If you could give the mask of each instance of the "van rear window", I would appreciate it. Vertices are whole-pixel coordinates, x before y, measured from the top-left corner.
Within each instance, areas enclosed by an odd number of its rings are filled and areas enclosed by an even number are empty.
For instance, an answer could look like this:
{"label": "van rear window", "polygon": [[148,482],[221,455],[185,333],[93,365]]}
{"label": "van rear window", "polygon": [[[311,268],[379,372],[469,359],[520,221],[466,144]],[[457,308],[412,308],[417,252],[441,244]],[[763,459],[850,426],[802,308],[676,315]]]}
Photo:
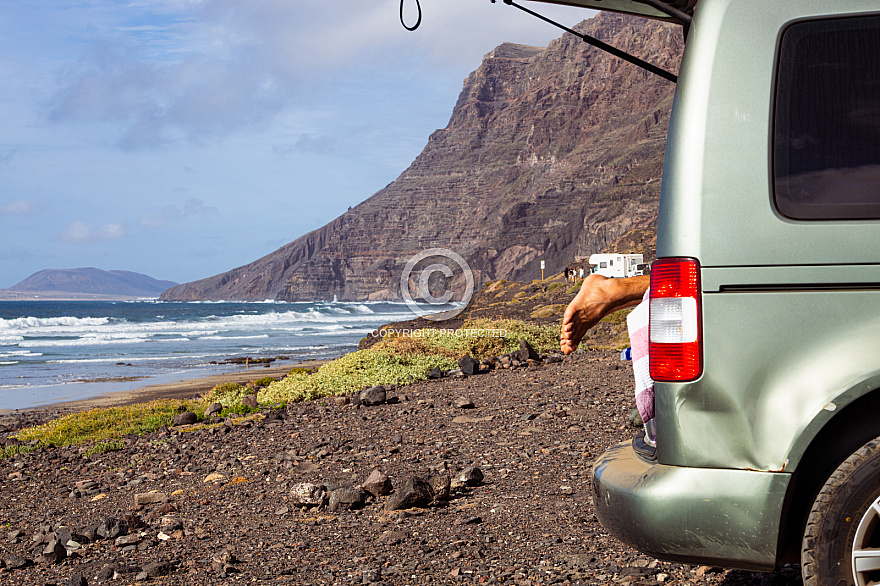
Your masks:
{"label": "van rear window", "polygon": [[786,30],[781,41],[777,81],[774,142],[774,181],[776,206],[780,213],[793,219],[814,220],[852,219],[880,219],[880,16],[796,23]]}

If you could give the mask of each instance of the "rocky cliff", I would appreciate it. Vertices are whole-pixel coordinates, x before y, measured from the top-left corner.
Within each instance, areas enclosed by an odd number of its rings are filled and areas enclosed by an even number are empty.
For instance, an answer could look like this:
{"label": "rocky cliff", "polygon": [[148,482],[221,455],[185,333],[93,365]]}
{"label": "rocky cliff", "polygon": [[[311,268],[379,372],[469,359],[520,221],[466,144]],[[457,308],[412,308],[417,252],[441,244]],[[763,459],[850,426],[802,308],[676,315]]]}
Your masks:
{"label": "rocky cliff", "polygon": [[[539,260],[545,260],[548,274],[559,271],[576,258],[597,252],[631,230],[651,227],[656,221],[665,136],[675,85],[589,46],[568,33],[545,48],[505,43],[486,55],[480,67],[468,77],[446,128],[433,132],[421,154],[396,181],[325,226],[303,236],[267,256],[226,273],[172,288],[161,297],[171,300],[221,299],[340,300],[401,299],[400,278],[408,259],[427,248],[455,250],[473,270],[477,289],[486,280],[500,278],[522,280],[541,276]],[[684,46],[681,29],[673,25],[607,13],[580,24],[577,29],[675,72]],[[458,273],[452,277],[453,285],[464,278]]]}

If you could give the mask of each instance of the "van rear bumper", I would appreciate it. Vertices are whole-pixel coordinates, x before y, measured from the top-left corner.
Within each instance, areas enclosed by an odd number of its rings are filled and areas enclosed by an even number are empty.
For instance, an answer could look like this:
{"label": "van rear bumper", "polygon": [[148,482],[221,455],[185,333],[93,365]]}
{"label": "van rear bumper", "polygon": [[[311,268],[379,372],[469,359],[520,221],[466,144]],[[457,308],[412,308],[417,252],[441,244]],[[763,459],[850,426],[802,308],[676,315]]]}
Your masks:
{"label": "van rear bumper", "polygon": [[592,484],[594,508],[597,516],[607,531],[621,541],[658,558],[684,562],[768,571],[775,567],[781,515],[790,474],[740,470],[678,467],[646,462],[635,454],[629,441],[609,448],[594,464]]}

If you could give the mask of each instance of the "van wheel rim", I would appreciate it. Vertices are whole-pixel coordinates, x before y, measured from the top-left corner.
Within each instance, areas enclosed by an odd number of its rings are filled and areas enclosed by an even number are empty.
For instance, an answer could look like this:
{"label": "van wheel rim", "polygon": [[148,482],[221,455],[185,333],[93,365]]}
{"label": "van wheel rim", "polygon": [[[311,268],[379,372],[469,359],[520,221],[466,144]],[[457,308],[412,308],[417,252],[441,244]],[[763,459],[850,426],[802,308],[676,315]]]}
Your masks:
{"label": "van wheel rim", "polygon": [[851,561],[854,581],[857,586],[867,586],[880,584],[876,579],[880,572],[880,498],[874,501],[861,518],[853,542]]}

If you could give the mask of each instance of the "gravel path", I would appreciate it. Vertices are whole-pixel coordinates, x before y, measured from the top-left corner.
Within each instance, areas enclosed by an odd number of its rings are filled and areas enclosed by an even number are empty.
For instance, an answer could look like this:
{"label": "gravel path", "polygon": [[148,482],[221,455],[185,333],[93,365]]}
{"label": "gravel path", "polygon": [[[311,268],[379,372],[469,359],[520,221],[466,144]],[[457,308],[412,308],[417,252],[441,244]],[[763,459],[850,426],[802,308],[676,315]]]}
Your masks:
{"label": "gravel path", "polygon": [[[632,438],[636,430],[627,423],[632,404],[630,368],[612,352],[577,353],[557,363],[502,370],[471,377],[427,381],[390,391],[390,403],[368,407],[337,398],[292,405],[250,425],[237,420],[199,432],[176,429],[126,441],[126,449],[85,459],[80,448],[44,450],[0,462],[0,585],[168,584],[192,586],[230,584],[661,584],[799,584],[797,567],[766,575],[665,562],[637,553],[608,536],[591,512],[590,473],[592,460],[612,444]],[[329,505],[303,506],[311,492],[361,484],[375,468],[384,472],[395,488],[390,496],[382,495],[381,482],[365,485],[380,497],[358,489],[338,490]],[[414,476],[431,480],[434,501],[407,510],[387,510],[389,502],[422,485]],[[451,494],[445,495],[444,478],[452,482]]]}

